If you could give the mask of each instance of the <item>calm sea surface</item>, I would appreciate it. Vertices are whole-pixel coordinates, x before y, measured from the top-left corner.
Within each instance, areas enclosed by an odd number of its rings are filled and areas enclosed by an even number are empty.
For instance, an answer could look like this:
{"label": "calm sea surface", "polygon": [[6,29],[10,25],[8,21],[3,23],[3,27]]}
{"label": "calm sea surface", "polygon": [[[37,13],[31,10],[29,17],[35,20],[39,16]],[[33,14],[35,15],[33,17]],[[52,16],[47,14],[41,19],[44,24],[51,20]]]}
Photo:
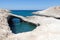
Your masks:
{"label": "calm sea surface", "polygon": [[[30,24],[26,22],[20,22],[20,19],[14,18],[13,20],[12,18],[13,24],[12,23],[10,27],[13,33],[19,33],[31,31],[36,28],[36,26],[32,24]],[[33,15],[32,12],[36,12],[38,10],[11,10],[11,13],[18,15],[27,16],[32,16]]]}

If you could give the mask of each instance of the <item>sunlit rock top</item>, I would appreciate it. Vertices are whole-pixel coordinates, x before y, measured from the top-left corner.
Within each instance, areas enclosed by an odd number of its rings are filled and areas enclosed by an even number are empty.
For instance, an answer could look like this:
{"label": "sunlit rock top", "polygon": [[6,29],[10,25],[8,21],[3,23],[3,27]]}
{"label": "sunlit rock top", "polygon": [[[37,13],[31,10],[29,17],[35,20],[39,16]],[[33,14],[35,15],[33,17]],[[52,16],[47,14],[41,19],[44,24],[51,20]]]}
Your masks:
{"label": "sunlit rock top", "polygon": [[42,15],[55,17],[60,17],[60,6],[55,6],[57,7],[51,7],[45,10],[41,11],[33,12],[33,14]]}
{"label": "sunlit rock top", "polygon": [[10,11],[6,9],[0,9],[0,16],[7,17],[9,15]]}

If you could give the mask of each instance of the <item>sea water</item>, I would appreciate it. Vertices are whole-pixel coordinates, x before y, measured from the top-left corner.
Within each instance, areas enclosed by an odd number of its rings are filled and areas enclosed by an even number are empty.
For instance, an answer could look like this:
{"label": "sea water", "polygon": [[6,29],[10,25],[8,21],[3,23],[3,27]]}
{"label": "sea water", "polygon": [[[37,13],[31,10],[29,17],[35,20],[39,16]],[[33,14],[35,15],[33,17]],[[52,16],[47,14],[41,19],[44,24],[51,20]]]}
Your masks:
{"label": "sea water", "polygon": [[[19,33],[31,31],[36,28],[36,26],[32,24],[25,22],[20,22],[20,19],[16,18],[15,18],[11,21],[13,21],[13,24],[11,24],[11,27],[10,27],[13,33]],[[32,12],[36,12],[38,10],[11,10],[11,13],[18,15],[21,15],[25,17],[28,16],[32,16],[33,15]]]}

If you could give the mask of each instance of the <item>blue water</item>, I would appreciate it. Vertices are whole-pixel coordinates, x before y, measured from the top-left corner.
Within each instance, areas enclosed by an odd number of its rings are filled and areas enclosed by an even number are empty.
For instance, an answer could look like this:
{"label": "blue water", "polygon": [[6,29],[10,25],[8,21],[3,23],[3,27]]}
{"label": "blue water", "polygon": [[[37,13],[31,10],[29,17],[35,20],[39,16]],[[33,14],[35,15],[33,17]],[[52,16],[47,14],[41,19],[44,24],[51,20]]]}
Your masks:
{"label": "blue water", "polygon": [[[10,27],[13,33],[19,33],[31,31],[36,28],[36,26],[32,24],[25,22],[20,22],[20,20],[16,18],[15,17],[12,21],[14,22],[10,25],[12,26]],[[38,10],[11,10],[11,13],[18,15],[27,16],[32,16],[33,15],[32,12],[36,12]]]}
{"label": "blue water", "polygon": [[12,10],[12,13],[15,14],[25,16],[32,16],[33,15],[32,12],[36,12],[38,10]]}

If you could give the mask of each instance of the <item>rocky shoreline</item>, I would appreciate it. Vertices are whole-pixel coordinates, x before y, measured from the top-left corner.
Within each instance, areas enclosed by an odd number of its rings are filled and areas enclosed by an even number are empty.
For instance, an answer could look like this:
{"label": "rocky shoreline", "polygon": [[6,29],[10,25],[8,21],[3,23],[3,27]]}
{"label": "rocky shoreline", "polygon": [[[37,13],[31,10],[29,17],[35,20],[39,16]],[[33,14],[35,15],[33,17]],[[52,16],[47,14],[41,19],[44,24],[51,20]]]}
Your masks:
{"label": "rocky shoreline", "polygon": [[[20,16],[13,14],[11,14],[9,10],[4,9],[0,9],[0,40],[60,40],[60,20],[56,18],[60,18],[60,6],[55,6],[57,7],[51,7],[45,10],[41,11],[33,12],[33,14],[37,14],[32,16],[26,17]],[[34,31],[20,33],[16,34],[12,33],[12,31],[10,29],[8,22],[9,19],[10,21],[10,18],[14,18],[15,17],[21,19],[23,21],[31,23],[36,25],[36,29],[32,30]]]}

